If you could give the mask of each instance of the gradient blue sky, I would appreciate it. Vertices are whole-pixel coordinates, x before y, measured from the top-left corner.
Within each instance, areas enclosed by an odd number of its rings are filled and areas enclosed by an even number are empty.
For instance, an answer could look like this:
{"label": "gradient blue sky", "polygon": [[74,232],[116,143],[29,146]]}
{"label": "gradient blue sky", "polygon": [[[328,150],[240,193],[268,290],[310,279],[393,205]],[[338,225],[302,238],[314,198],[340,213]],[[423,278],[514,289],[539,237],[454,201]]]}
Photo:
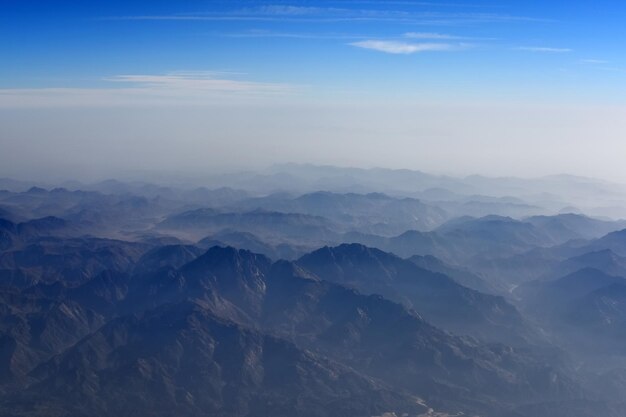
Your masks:
{"label": "gradient blue sky", "polygon": [[[626,94],[626,3],[611,1],[332,1],[56,1],[0,0],[0,124],[0,144],[13,155],[1,175],[19,174],[36,166],[70,175],[87,167],[102,166],[94,175],[107,175],[103,159],[117,155],[103,146],[118,141],[117,152],[124,154],[116,169],[177,169],[183,165],[202,171],[203,161],[194,159],[198,152],[211,154],[209,165],[217,168],[256,166],[285,161],[393,166],[448,172],[528,175],[578,170],[593,141],[598,143],[597,168],[580,169],[580,173],[626,179],[626,171],[600,165],[606,156],[625,151],[618,143],[626,130],[622,124]],[[536,172],[511,168],[534,157],[540,159]],[[521,152],[524,144],[532,148],[543,144],[552,157]],[[165,154],[141,159],[138,155],[147,146],[158,146]],[[79,159],[67,161],[67,154],[76,151],[77,142],[85,144]],[[494,154],[466,153],[479,147],[498,151]],[[571,154],[556,156],[563,144],[569,145]],[[424,150],[410,159],[407,150]],[[159,126],[164,111],[169,124]],[[389,143],[398,153],[388,152]],[[250,155],[240,150],[251,147]]]}

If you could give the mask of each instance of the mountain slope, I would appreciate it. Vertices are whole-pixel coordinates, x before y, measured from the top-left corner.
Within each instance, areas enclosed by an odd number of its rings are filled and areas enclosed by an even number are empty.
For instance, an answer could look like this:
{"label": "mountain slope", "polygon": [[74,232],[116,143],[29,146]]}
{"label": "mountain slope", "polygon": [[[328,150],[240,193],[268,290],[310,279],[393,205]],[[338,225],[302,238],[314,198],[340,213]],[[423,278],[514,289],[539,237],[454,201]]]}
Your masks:
{"label": "mountain slope", "polygon": [[214,315],[208,310],[194,303],[182,303],[163,307],[139,316],[129,316],[116,319],[63,354],[37,369],[35,374],[41,381],[24,394],[42,397],[35,401],[45,407],[47,402],[80,415],[112,416],[140,414],[158,416],[184,415],[189,416],[306,416],[368,416],[390,412],[410,412],[414,414],[426,410],[416,398],[393,392],[380,383],[360,375],[345,367],[299,349],[289,342],[248,329]]}
{"label": "mountain slope", "polygon": [[496,294],[505,291],[503,287],[491,282],[488,282],[483,278],[468,270],[453,266],[431,255],[415,255],[407,259],[419,267],[430,271],[447,275],[461,285],[488,294]]}
{"label": "mountain slope", "polygon": [[519,343],[529,336],[529,332],[517,310],[500,297],[484,294],[460,285],[446,275],[429,271],[421,268],[411,262],[381,251],[356,244],[346,244],[333,248],[325,247],[299,259],[297,263],[322,278],[357,289],[367,294],[379,294],[413,308],[433,323],[460,334],[470,334],[484,339]]}

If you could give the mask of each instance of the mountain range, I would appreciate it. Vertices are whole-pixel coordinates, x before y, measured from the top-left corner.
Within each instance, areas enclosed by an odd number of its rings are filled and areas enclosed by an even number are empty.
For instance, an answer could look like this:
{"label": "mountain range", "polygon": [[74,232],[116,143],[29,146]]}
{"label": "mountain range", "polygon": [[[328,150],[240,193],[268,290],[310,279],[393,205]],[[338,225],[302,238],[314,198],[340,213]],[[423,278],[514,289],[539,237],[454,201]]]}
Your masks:
{"label": "mountain range", "polygon": [[[283,166],[261,173],[241,173],[205,181],[214,188],[111,180],[93,184],[49,184],[0,181],[8,189],[0,192],[0,416],[170,416],[441,417],[464,416],[497,417],[621,417],[626,415],[626,338],[626,222],[600,215],[622,192],[616,185],[567,176],[535,180],[438,177],[411,171],[329,169],[311,166]],[[599,206],[578,197],[598,196]]]}

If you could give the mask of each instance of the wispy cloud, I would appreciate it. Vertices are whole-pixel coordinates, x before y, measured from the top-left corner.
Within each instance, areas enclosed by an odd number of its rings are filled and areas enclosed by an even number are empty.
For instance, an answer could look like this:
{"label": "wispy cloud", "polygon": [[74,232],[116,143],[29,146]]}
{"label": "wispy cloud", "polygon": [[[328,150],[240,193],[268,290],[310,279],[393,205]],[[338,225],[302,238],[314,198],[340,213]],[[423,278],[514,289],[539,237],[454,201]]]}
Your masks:
{"label": "wispy cloud", "polygon": [[324,14],[344,14],[350,12],[350,9],[329,7],[296,6],[292,5],[264,5],[256,8],[241,10],[239,13],[243,12],[249,14],[261,14],[287,16],[306,16]]}
{"label": "wispy cloud", "polygon": [[286,84],[254,82],[235,78],[236,74],[230,73],[231,78],[226,78],[224,73],[206,72],[177,72],[168,74],[132,74],[111,76],[103,80],[112,84],[101,88],[45,88],[23,89],[0,89],[0,108],[42,107],[156,105],[167,104],[206,104],[219,103],[225,100],[253,100],[259,98],[278,97],[295,92],[297,88]]}
{"label": "wispy cloud", "polygon": [[453,3],[420,1],[385,0],[348,0],[344,1],[339,1],[336,3],[362,4],[381,5],[389,5],[410,6],[425,7],[468,8],[486,8],[493,7],[492,5],[461,3]]}
{"label": "wispy cloud", "polygon": [[430,51],[451,51],[459,48],[458,45],[446,43],[413,43],[397,41],[375,40],[366,40],[357,42],[350,43],[350,45],[361,48],[368,49],[391,54],[411,54]]}
{"label": "wispy cloud", "polygon": [[573,50],[569,48],[546,47],[538,46],[524,46],[516,48],[518,50],[531,52],[548,53],[565,53],[572,52]]}
{"label": "wispy cloud", "polygon": [[283,38],[306,39],[324,39],[332,40],[363,39],[367,36],[354,34],[329,32],[282,32],[266,30],[257,30],[251,30],[240,32],[214,33],[215,36],[234,38]]}
{"label": "wispy cloud", "polygon": [[143,15],[108,17],[104,19],[123,20],[177,20],[200,21],[253,21],[266,22],[295,21],[305,23],[366,22],[382,22],[404,24],[419,24],[442,25],[494,23],[502,22],[525,21],[544,22],[548,20],[532,17],[508,15],[508,14],[480,12],[444,12],[420,11],[401,9],[380,8],[372,9],[300,6],[296,5],[266,5],[255,7],[219,12],[210,12],[184,13],[164,15]]}
{"label": "wispy cloud", "polygon": [[582,63],[591,64],[606,64],[610,63],[610,62],[606,60],[594,59],[582,59],[581,61]]}
{"label": "wispy cloud", "polygon": [[413,39],[419,39],[442,40],[452,40],[463,39],[465,38],[453,35],[439,33],[429,32],[409,32],[404,34],[405,37]]}
{"label": "wispy cloud", "polygon": [[286,86],[278,84],[264,83],[232,79],[228,79],[220,77],[220,73],[208,72],[178,72],[174,73],[161,75],[119,75],[107,78],[104,80],[120,83],[134,84],[140,88],[147,88],[160,91],[185,92],[193,91],[204,92],[251,93],[267,92],[271,93],[278,92],[285,92]]}

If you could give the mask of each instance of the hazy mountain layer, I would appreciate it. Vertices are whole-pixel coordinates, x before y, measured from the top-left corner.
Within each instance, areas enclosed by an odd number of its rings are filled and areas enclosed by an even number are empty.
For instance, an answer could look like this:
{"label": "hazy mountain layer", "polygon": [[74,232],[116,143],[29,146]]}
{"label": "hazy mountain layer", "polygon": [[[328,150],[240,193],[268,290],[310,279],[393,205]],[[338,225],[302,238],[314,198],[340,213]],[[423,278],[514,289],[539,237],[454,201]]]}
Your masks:
{"label": "hazy mountain layer", "polygon": [[88,185],[73,183],[53,188],[7,181],[12,190],[0,193],[0,414],[15,416],[211,415],[222,416],[402,416],[560,417],[623,416],[626,382],[626,240],[623,221],[590,217],[574,209],[575,185],[598,197],[612,186],[563,176],[540,181],[471,177],[461,180],[412,172],[377,170],[331,170],[322,178],[318,167],[287,167],[270,173],[233,176],[214,189],[109,181]]}

